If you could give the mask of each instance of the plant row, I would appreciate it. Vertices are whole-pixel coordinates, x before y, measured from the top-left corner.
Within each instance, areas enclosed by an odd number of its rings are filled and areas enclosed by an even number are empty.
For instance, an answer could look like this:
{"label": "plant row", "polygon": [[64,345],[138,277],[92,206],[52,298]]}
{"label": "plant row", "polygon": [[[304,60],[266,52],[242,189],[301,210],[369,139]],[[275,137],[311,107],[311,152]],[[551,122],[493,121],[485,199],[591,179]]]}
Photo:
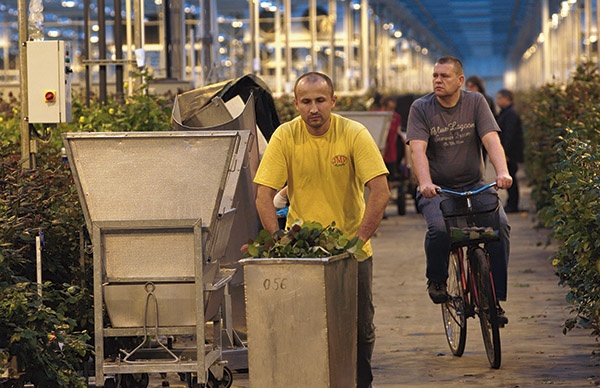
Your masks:
{"label": "plant row", "polygon": [[589,329],[596,338],[600,337],[600,74],[595,64],[584,64],[578,68],[572,80],[565,86],[550,84],[525,96],[521,112],[526,128],[526,167],[533,190],[532,196],[537,206],[537,214],[542,225],[550,228],[557,247],[551,259],[560,284],[568,288],[567,300],[573,307],[573,314],[564,324],[564,333],[577,326]]}

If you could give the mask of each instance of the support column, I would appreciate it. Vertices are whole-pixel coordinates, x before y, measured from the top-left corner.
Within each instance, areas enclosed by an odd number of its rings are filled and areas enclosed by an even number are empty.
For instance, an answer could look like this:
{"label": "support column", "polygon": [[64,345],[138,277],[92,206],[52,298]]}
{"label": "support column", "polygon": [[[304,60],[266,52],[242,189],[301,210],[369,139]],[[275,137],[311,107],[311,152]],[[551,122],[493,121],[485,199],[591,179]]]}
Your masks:
{"label": "support column", "polygon": [[317,0],[309,0],[309,19],[310,41],[311,41],[310,48],[310,53],[311,61],[309,67],[310,71],[315,71],[316,67],[317,57],[316,45],[317,46]]}
{"label": "support column", "polygon": [[586,42],[585,53],[587,62],[591,60],[591,45],[590,38],[592,34],[592,0],[584,0],[584,12],[585,34],[584,41]]}
{"label": "support column", "polygon": [[335,38],[336,30],[336,25],[337,13],[336,0],[329,0],[329,18],[331,29],[329,40],[330,42],[330,52],[328,66],[328,73],[332,80],[334,85],[337,85],[336,81],[337,79],[335,71],[335,66],[336,44]]}
{"label": "support column", "polygon": [[113,27],[113,32],[115,48],[115,58],[117,62],[115,66],[116,99],[120,102],[124,102],[123,95],[124,97],[123,88],[123,66],[122,62],[123,56],[123,52],[122,47],[123,47],[121,30],[122,26],[122,17],[121,13],[122,7],[121,0],[114,0],[114,9],[115,15]]}
{"label": "support column", "polygon": [[[98,0],[98,24],[99,28],[98,32],[99,42],[98,40],[99,50],[99,58],[102,62],[107,59],[106,54],[106,28],[105,5],[105,0]],[[107,65],[104,63],[99,63],[99,100],[102,104],[107,102]]]}
{"label": "support column", "polygon": [[365,92],[367,90],[370,84],[369,59],[369,26],[370,22],[369,19],[368,4],[368,0],[361,0],[361,45],[361,68],[362,88]]}
{"label": "support column", "polygon": [[21,103],[21,158],[20,162],[23,169],[28,169],[35,168],[35,160],[32,156],[31,149],[28,116],[28,101],[27,54],[28,26],[27,23],[27,6],[25,0],[18,0],[18,9],[19,21],[18,25],[19,39],[19,68]]}
{"label": "support column", "polygon": [[284,15],[285,37],[285,56],[286,72],[285,76],[286,84],[286,89],[290,88],[293,81],[292,78],[292,48],[290,44],[291,32],[292,28],[291,11],[291,0],[284,0]]}
{"label": "support column", "polygon": [[278,95],[282,93],[282,48],[281,39],[282,41],[281,32],[281,7],[280,0],[276,1],[276,10],[274,14],[274,35],[275,57],[275,91]]}
{"label": "support column", "polygon": [[542,31],[544,38],[544,42],[542,46],[543,62],[543,80],[549,81],[551,76],[550,63],[550,38],[549,34],[550,30],[549,21],[549,7],[548,0],[542,0],[541,7]]}

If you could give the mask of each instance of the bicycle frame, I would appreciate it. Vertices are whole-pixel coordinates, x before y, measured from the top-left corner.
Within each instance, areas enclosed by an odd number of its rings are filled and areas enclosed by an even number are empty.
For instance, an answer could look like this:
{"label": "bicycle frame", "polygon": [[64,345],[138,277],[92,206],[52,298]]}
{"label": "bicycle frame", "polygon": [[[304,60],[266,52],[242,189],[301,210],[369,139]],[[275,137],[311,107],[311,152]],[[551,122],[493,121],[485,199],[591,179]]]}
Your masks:
{"label": "bicycle frame", "polygon": [[[473,249],[478,248],[483,250],[487,256],[487,251],[478,244],[474,245],[457,247],[452,249],[453,252],[458,255],[462,289],[465,296],[465,304],[467,317],[474,317],[476,308],[480,307],[480,302],[478,298],[479,293],[477,287],[471,267],[471,263],[469,259],[469,249]],[[494,287],[493,278],[490,272],[490,281],[494,298],[496,298],[495,285]],[[465,261],[465,247],[467,250],[466,257]]]}
{"label": "bicycle frame", "polygon": [[[447,206],[441,206],[452,242],[448,265],[449,269],[449,297],[447,302],[442,305],[442,312],[447,340],[453,355],[462,356],[466,342],[467,318],[478,316],[480,322],[482,334],[487,356],[491,367],[496,369],[500,367],[501,358],[499,328],[497,320],[496,301],[496,293],[491,270],[489,255],[482,243],[496,239],[497,235],[485,236],[476,234],[463,234],[464,230],[481,229],[477,221],[489,221],[489,209],[479,213],[474,211],[471,197],[481,193],[497,184],[494,182],[475,190],[464,192],[458,192],[446,189],[440,189],[439,193],[446,193],[452,196],[465,197],[467,208],[456,206],[451,202],[447,202]],[[459,229],[458,237],[452,234],[452,228]],[[498,205],[496,200],[496,212]],[[476,217],[482,215],[481,219]]]}
{"label": "bicycle frame", "polygon": [[[483,250],[489,260],[489,256],[486,249],[480,246],[481,241],[477,240],[471,240],[458,244],[452,246],[452,250],[460,254],[459,255],[461,265],[460,269],[461,271],[463,290],[466,296],[471,291],[477,291],[473,276],[471,269],[470,261],[467,259],[467,272],[464,267],[465,267],[464,252],[463,248],[467,248],[467,253],[466,257],[469,258],[469,254],[470,250],[478,248]],[[459,197],[465,197],[467,204],[467,209],[472,212],[473,210],[471,198],[476,195],[481,193],[489,189],[497,186],[497,182],[492,182],[480,188],[473,190],[462,192],[455,191],[450,189],[441,189],[437,192],[448,194]],[[490,274],[490,279],[494,298],[496,298],[496,293],[492,275]],[[480,306],[479,300],[475,300],[475,306]],[[477,299],[477,293],[475,292],[475,299]]]}

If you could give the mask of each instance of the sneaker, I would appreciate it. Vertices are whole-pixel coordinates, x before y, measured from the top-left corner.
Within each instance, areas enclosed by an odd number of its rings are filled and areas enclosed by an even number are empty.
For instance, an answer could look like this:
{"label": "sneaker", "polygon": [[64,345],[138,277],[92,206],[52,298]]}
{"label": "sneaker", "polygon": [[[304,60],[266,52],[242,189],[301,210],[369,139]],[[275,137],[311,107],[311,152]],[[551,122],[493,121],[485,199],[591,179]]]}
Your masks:
{"label": "sneaker", "polygon": [[448,300],[448,296],[447,292],[446,283],[439,283],[431,281],[428,281],[427,286],[427,290],[430,297],[434,304],[442,304]]}
{"label": "sneaker", "polygon": [[505,316],[505,311],[498,303],[497,306],[497,319],[499,326],[499,327],[503,327],[507,324],[508,324],[509,319]]}

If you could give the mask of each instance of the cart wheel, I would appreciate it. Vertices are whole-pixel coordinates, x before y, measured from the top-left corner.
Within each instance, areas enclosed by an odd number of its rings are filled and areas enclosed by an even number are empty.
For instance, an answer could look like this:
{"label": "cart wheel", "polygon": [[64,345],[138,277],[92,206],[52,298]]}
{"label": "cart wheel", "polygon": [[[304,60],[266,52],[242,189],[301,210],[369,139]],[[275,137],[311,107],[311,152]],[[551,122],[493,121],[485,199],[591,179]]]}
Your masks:
{"label": "cart wheel", "polygon": [[122,380],[122,386],[125,388],[147,388],[149,384],[149,375],[146,373],[138,373],[134,374],[127,374],[123,375]]}
{"label": "cart wheel", "polygon": [[21,376],[19,378],[15,379],[11,379],[1,382],[0,383],[0,388],[23,388],[25,384],[24,378],[25,377]]}
{"label": "cart wheel", "polygon": [[104,384],[104,388],[117,388],[117,384],[116,382],[113,378],[109,378],[105,380]]}
{"label": "cart wheel", "polygon": [[189,388],[196,388],[198,387],[197,378],[195,375],[194,377],[192,373],[183,373],[179,376],[183,375],[183,380],[181,381],[185,381],[188,387]]}
{"label": "cart wheel", "polygon": [[208,382],[207,386],[211,388],[227,388],[232,387],[233,377],[231,370],[227,367],[223,367],[223,376],[221,380],[217,380],[209,370],[209,375]]}

